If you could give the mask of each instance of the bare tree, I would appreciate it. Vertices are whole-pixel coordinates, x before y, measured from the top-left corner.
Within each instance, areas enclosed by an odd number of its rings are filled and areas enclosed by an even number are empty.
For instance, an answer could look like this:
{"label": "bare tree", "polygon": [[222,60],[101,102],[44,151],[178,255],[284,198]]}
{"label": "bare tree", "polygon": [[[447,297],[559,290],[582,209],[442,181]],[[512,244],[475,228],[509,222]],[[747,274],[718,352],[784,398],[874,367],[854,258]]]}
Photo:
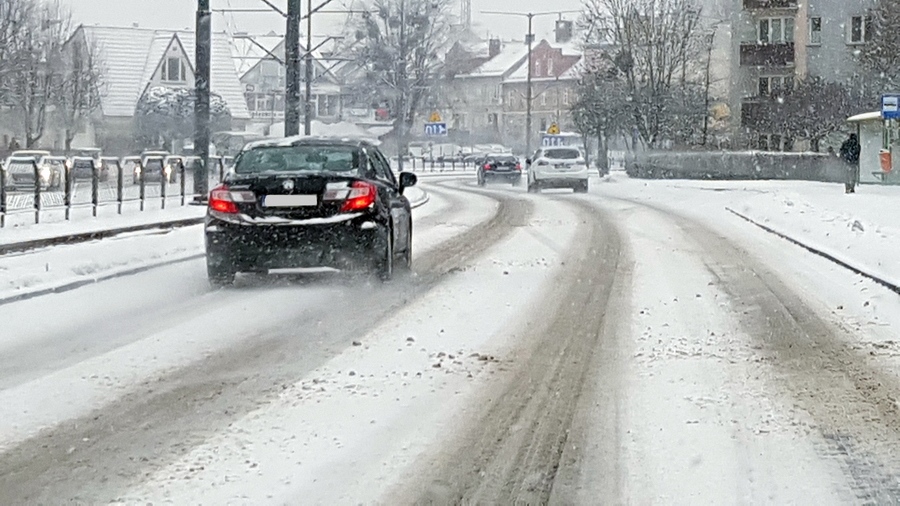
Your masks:
{"label": "bare tree", "polygon": [[21,21],[25,24],[14,41],[13,51],[9,62],[11,66],[6,75],[5,89],[7,101],[20,113],[25,136],[25,145],[30,148],[37,146],[44,134],[48,115],[61,82],[61,71],[63,64],[63,50],[70,28],[70,16],[58,2],[50,3],[40,3],[31,0],[32,5],[23,7],[29,14]]}
{"label": "bare tree", "polygon": [[64,129],[65,150],[70,152],[72,143],[80,127],[100,105],[100,90],[102,83],[102,75],[98,48],[94,42],[87,39],[83,30],[77,32],[66,44],[60,78],[54,98],[57,115]]}
{"label": "bare tree", "polygon": [[693,111],[697,84],[702,82],[703,28],[700,21],[701,9],[695,0],[586,0],[585,24],[588,28],[589,42],[606,43],[617,49],[616,65],[622,73],[631,106],[634,127],[645,144],[653,148],[662,140],[676,136],[675,140],[686,140],[692,136],[693,129],[672,129],[673,125],[692,125],[705,119],[704,111]]}
{"label": "bare tree", "polygon": [[448,48],[448,42],[451,31],[450,0],[372,0],[363,16],[351,18],[347,25],[353,34],[345,39],[353,44],[350,52],[363,70],[363,78],[356,83],[353,90],[357,95],[372,97],[372,101],[387,105],[393,116],[396,129],[403,143],[405,135],[427,101],[434,81],[439,77],[443,54]]}
{"label": "bare tree", "polygon": [[579,130],[586,138],[592,137],[598,140],[598,158],[596,163],[601,172],[609,172],[608,152],[610,140],[615,137],[627,135],[633,122],[630,103],[627,99],[628,91],[624,77],[608,53],[597,49],[590,48],[586,51],[584,71],[576,89],[576,100],[571,108],[574,120]]}

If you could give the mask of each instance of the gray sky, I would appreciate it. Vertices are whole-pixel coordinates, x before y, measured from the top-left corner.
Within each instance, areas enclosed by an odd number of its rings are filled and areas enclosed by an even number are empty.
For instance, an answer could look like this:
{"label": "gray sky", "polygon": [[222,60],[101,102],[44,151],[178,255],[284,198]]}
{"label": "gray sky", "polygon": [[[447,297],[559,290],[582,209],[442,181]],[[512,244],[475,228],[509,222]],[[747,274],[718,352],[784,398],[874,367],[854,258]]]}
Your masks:
{"label": "gray sky", "polygon": [[[182,29],[193,27],[197,2],[193,0],[68,0],[76,23],[121,26],[128,26],[134,23],[150,28]],[[482,36],[489,34],[498,35],[507,40],[513,37],[522,40],[527,29],[527,20],[523,17],[489,16],[480,13],[485,10],[493,10],[523,12],[542,12],[552,10],[578,10],[581,6],[581,0],[558,0],[550,2],[543,0],[473,0],[473,17],[476,23],[476,33]],[[284,20],[279,14],[231,13],[217,16],[215,20],[215,30],[225,29],[226,25],[234,31],[243,31],[255,34],[273,32],[284,33]],[[343,15],[322,15],[318,19],[314,16],[314,35],[330,35],[340,31]],[[264,4],[258,0],[211,0],[212,9],[241,8],[265,8]],[[549,37],[555,16],[549,15],[535,19],[535,32],[538,38]],[[334,5],[349,5],[352,0],[335,0]],[[275,5],[284,6],[287,0],[272,0]],[[567,18],[574,19],[575,14],[567,14]],[[453,10],[458,14],[458,7]]]}

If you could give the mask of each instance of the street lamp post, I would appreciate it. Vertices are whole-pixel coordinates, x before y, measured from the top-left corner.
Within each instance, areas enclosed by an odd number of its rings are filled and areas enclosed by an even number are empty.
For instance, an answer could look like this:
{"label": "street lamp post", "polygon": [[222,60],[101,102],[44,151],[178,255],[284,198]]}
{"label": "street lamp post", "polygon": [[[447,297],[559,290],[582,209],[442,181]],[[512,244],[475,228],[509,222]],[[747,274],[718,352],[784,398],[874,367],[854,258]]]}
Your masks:
{"label": "street lamp post", "polygon": [[289,0],[287,7],[287,23],[285,35],[286,41],[286,53],[285,57],[286,71],[285,102],[285,136],[299,135],[300,91],[299,85],[300,41],[301,0]]}
{"label": "street lamp post", "polygon": [[198,0],[198,7],[196,19],[196,45],[195,60],[196,64],[195,85],[195,124],[194,147],[198,160],[194,166],[194,193],[198,195],[201,200],[205,200],[208,189],[208,170],[210,134],[210,78],[211,56],[211,13],[209,0]]}
{"label": "street lamp post", "polygon": [[308,0],[307,25],[307,41],[305,57],[305,77],[304,134],[308,136],[311,135],[312,101],[313,60],[312,53],[312,17],[313,9],[312,0]]}
{"label": "street lamp post", "polygon": [[526,156],[530,156],[531,152],[532,120],[532,103],[533,99],[532,80],[532,49],[534,37],[533,30],[533,18],[538,16],[551,15],[560,15],[566,13],[579,12],[581,11],[558,11],[534,13],[530,12],[526,13],[502,11],[482,11],[483,14],[506,15],[525,17],[528,19],[528,31],[526,36],[527,52],[526,94],[526,119],[525,130]]}

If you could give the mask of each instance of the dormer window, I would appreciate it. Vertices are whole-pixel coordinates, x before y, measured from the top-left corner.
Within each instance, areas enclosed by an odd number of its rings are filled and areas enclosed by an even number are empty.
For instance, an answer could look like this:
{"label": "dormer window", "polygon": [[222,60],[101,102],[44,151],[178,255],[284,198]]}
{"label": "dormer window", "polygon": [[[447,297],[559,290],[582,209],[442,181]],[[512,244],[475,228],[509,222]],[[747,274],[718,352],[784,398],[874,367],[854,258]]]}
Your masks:
{"label": "dormer window", "polygon": [[165,59],[162,68],[162,80],[165,82],[177,82],[181,83],[186,82],[186,71],[184,62],[179,58],[170,57]]}

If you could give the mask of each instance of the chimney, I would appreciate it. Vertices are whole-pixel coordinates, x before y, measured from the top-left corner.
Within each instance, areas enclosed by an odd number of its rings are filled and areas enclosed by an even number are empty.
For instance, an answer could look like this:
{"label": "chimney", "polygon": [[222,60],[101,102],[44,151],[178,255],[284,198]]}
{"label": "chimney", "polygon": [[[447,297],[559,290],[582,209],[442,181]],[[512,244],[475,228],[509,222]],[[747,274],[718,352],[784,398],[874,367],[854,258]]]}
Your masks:
{"label": "chimney", "polygon": [[499,54],[501,50],[501,39],[489,39],[489,58],[493,58]]}
{"label": "chimney", "polygon": [[573,22],[568,20],[563,20],[561,19],[556,21],[555,33],[555,37],[556,43],[567,43],[572,39],[573,35]]}

